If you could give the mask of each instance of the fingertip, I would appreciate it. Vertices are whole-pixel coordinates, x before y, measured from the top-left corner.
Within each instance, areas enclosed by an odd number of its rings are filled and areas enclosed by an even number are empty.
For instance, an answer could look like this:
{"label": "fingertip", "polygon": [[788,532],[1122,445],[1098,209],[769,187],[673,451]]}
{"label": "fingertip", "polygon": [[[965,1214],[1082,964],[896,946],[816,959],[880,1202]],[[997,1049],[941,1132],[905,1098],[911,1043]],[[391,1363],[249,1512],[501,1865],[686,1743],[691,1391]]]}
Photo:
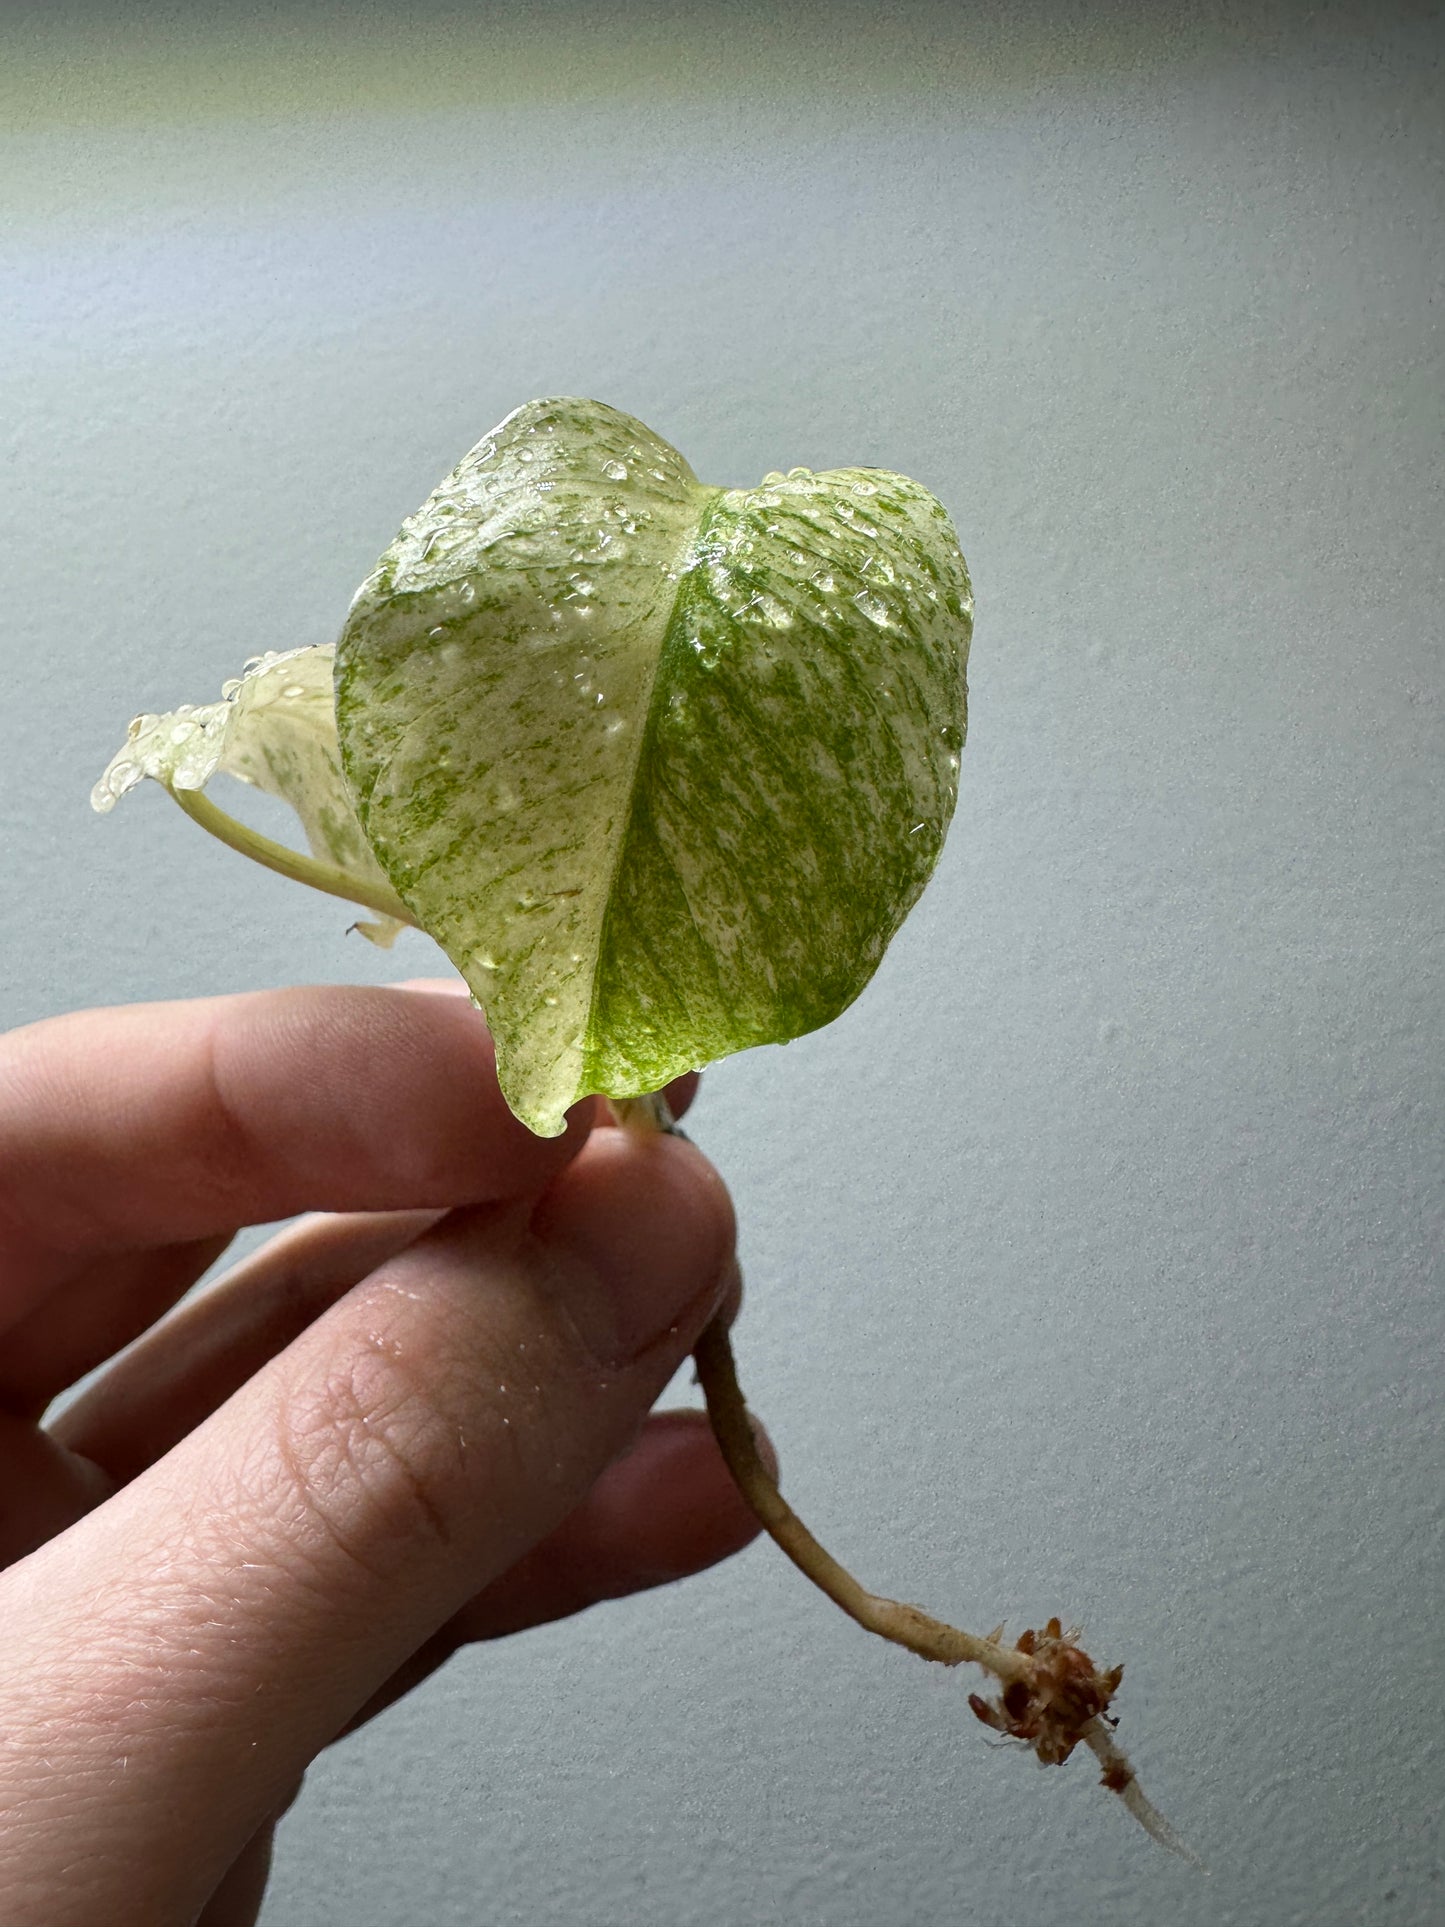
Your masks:
{"label": "fingertip", "polygon": [[665,1086],[663,1094],[673,1117],[678,1120],[690,1109],[696,1097],[701,1082],[701,1072],[689,1071]]}
{"label": "fingertip", "polygon": [[778,1456],[774,1443],[762,1422],[751,1411],[748,1415],[749,1424],[759,1456],[775,1485],[780,1475],[780,1468]]}
{"label": "fingertip", "polygon": [[[613,1564],[610,1585],[594,1572],[597,1593],[614,1595],[690,1576],[744,1549],[763,1529],[728,1471],[704,1411],[684,1409],[652,1414],[632,1450],[604,1474],[589,1499],[582,1522],[598,1566]],[[768,1468],[776,1477],[776,1458],[760,1427],[755,1427]]]}
{"label": "fingertip", "polygon": [[532,1229],[545,1247],[564,1261],[564,1274],[570,1277],[569,1308],[581,1336],[602,1362],[616,1365],[635,1358],[660,1337],[691,1342],[714,1312],[726,1288],[735,1235],[734,1209],[721,1178],[697,1149],[679,1137],[600,1130],[544,1192],[532,1215]]}
{"label": "fingertip", "polygon": [[741,1309],[744,1291],[743,1277],[735,1253],[726,1269],[725,1281],[715,1314],[730,1330]]}

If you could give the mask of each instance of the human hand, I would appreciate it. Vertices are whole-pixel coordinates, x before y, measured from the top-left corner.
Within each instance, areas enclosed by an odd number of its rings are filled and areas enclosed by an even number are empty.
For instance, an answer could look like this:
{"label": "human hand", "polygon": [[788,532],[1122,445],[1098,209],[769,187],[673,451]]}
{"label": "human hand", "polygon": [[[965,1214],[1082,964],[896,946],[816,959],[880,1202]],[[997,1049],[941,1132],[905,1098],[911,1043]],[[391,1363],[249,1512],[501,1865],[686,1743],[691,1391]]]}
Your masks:
{"label": "human hand", "polygon": [[[513,1632],[706,1567],[755,1534],[699,1414],[646,1414],[715,1310],[736,1308],[733,1214],[719,1178],[688,1143],[605,1127],[593,1102],[577,1106],[561,1139],[534,1139],[504,1107],[482,1021],[465,1000],[404,989],[310,989],[74,1014],[0,1039],[0,1567],[0,1918],[7,1927],[238,1927],[258,1914],[274,1826],[318,1751],[408,1689],[464,1642]],[[204,1294],[163,1317],[243,1225],[321,1210],[273,1239]],[[48,1428],[41,1418],[55,1395],[109,1359],[105,1372]]]}

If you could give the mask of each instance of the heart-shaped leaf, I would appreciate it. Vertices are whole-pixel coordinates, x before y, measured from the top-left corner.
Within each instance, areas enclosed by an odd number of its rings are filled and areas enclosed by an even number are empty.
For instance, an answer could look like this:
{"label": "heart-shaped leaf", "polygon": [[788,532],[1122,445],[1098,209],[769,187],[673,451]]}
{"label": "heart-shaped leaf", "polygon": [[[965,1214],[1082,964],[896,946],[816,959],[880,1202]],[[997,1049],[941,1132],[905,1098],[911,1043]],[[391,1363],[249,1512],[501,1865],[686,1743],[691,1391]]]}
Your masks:
{"label": "heart-shaped leaf", "polygon": [[933,868],[955,803],[972,607],[967,571],[945,509],[916,482],[876,469],[771,474],[754,490],[704,488],[677,452],[634,419],[597,403],[563,398],[527,404],[478,444],[402,530],[356,598],[337,649],[337,715],[343,759],[363,827],[397,893],[459,968],[491,1023],[507,1101],[537,1133],[559,1133],[566,1107],[588,1092],[639,1096],[685,1070],[748,1046],[787,1040],[830,1021],[860,993]]}

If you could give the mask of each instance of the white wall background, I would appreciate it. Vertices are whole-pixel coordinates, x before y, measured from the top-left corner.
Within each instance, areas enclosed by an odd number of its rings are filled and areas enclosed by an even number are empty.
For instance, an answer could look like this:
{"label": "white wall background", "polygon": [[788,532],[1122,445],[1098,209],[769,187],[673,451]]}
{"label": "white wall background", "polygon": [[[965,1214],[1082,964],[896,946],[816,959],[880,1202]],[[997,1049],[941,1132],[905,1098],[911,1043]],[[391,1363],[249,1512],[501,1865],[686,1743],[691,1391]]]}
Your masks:
{"label": "white wall background", "polygon": [[1405,1927],[1442,1920],[1441,893],[1442,14],[1432,6],[775,8],[302,9],[255,4],[207,25],[191,11],[6,12],[0,49],[3,439],[0,1019],[298,980],[378,980],[431,967],[418,937],[386,959],[343,937],[346,914],[212,847],[155,792],[98,821],[86,793],[135,710],[210,699],[251,652],[328,638],[394,526],[494,419],[534,393],[592,393],[640,414],[721,483],[796,464],[878,463],[919,475],[954,511],[978,589],[971,734],[957,820],[935,883],[860,1004],[823,1034],[713,1071],[693,1121],[737,1195],[750,1289],[740,1361],[799,1508],[864,1578],[980,1630],[1061,1612],[1127,1668],[1122,1735],[1154,1796],[1214,1865],[1208,1882],[1153,1848],[1079,1762],[1053,1774],[987,1746],[954,1679],[865,1640],[764,1545],[703,1580],[460,1659],[407,1703],[321,1761],[283,1833],[267,1926],[902,1927],[945,1921],[1108,1927]]}

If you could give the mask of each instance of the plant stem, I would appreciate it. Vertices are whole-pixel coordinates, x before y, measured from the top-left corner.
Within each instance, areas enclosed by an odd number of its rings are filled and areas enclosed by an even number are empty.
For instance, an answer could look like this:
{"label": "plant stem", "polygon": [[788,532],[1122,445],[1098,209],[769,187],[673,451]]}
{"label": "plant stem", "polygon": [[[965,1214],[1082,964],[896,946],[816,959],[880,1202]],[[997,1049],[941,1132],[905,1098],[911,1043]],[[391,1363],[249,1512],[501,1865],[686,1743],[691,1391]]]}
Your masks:
{"label": "plant stem", "polygon": [[908,1604],[868,1592],[816,1539],[782,1496],[759,1454],[745,1402],[739,1388],[728,1330],[716,1319],[703,1333],[693,1354],[710,1421],[727,1466],[745,1499],[773,1540],[797,1567],[861,1627],[930,1660],[950,1667],[967,1661],[981,1665],[1005,1683],[1029,1677],[1029,1659],[1012,1648],[966,1633]]}
{"label": "plant stem", "polygon": [[334,865],[293,850],[261,834],[221,810],[199,790],[166,786],[181,809],[211,834],[245,856],[286,877],[415,928],[410,909],[383,883],[369,883]]}
{"label": "plant stem", "polygon": [[[1092,1751],[1103,1769],[1102,1782],[1158,1844],[1205,1872],[1205,1865],[1143,1793],[1127,1757],[1115,1740],[1106,1710],[1123,1668],[1103,1675],[1054,1619],[1042,1633],[1026,1632],[1014,1647],[1002,1644],[1003,1627],[985,1640],[948,1624],[914,1606],[871,1593],[821,1545],[783,1497],[760,1452],[738,1378],[727,1324],[718,1316],[702,1333],[692,1355],[719,1450],[739,1491],[767,1533],[796,1567],[862,1628],[945,1667],[974,1662],[1006,1686],[1001,1706],[992,1707],[970,1695],[971,1707],[990,1727],[1028,1741],[1044,1763],[1062,1763],[1080,1741]],[[644,1097],[609,1100],[619,1123],[640,1133],[677,1131],[664,1095],[657,1092]],[[1009,1687],[1025,1689],[1016,1703]]]}
{"label": "plant stem", "polygon": [[[818,1541],[784,1499],[760,1455],[745,1402],[738,1383],[728,1330],[721,1320],[714,1320],[704,1331],[693,1354],[711,1425],[734,1482],[773,1541],[814,1584],[864,1629],[946,1667],[970,1661],[992,1673],[1006,1685],[1016,1681],[1037,1692],[1048,1662],[1018,1648],[1001,1644],[1000,1634],[985,1640],[943,1622],[916,1607],[868,1592]],[[1089,1747],[1103,1767],[1102,1783],[1117,1794],[1129,1812],[1156,1842],[1203,1872],[1208,1869],[1145,1795],[1129,1762],[1103,1718],[1093,1717],[1074,1728],[1071,1736]]]}

